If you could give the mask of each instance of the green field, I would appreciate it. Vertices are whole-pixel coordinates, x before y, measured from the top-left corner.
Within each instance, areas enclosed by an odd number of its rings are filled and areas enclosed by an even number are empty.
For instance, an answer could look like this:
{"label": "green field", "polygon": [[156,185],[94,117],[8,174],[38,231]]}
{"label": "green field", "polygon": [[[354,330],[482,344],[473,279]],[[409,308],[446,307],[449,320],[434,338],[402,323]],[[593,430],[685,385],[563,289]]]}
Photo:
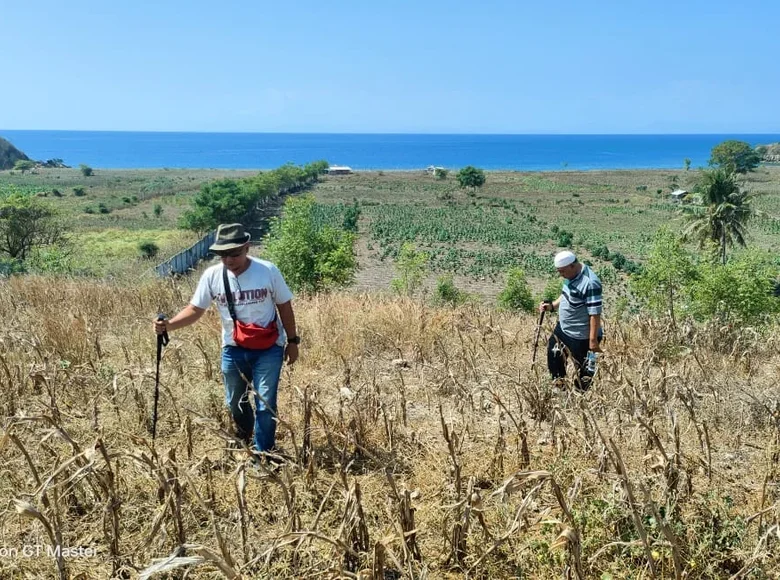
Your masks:
{"label": "green field", "polygon": [[[696,171],[641,170],[633,171],[557,172],[534,173],[518,172],[491,172],[481,190],[460,189],[454,177],[439,181],[422,172],[371,172],[328,178],[314,188],[315,197],[323,204],[348,204],[358,199],[362,207],[359,286],[369,288],[384,285],[393,276],[392,259],[406,240],[429,253],[432,277],[441,272],[453,272],[461,285],[483,295],[494,295],[501,287],[502,273],[512,266],[522,266],[536,288],[541,288],[547,278],[554,276],[550,258],[561,249],[561,232],[571,232],[572,248],[600,272],[605,281],[616,282],[626,277],[610,263],[592,255],[592,249],[604,246],[632,261],[642,262],[651,246],[655,231],[663,224],[678,232],[682,227],[681,205],[671,200],[669,193],[676,188],[692,189],[699,175]],[[743,186],[755,195],[755,208],[767,213],[752,222],[750,243],[776,251],[780,248],[780,168],[762,168],[746,177]]]}
{"label": "green field", "polygon": [[[699,172],[670,170],[639,170],[631,171],[489,172],[486,184],[476,191],[459,188],[453,175],[441,181],[423,172],[397,171],[359,172],[349,176],[326,177],[312,189],[315,197],[331,220],[339,221],[342,207],[357,200],[362,210],[357,251],[361,268],[356,281],[359,289],[386,288],[394,274],[392,261],[404,242],[411,242],[429,255],[429,286],[441,272],[455,273],[457,283],[478,295],[494,296],[501,287],[503,273],[512,266],[522,266],[536,289],[553,276],[550,257],[567,243],[613,284],[626,276],[610,263],[591,255],[594,248],[605,247],[629,261],[641,262],[650,248],[655,230],[662,224],[678,231],[682,226],[680,206],[668,196],[675,188],[693,188]],[[34,173],[0,172],[0,195],[13,189],[42,197],[60,210],[71,228],[70,243],[66,253],[67,271],[98,275],[143,272],[153,265],[139,257],[138,242],[153,241],[160,247],[159,261],[196,241],[196,235],[177,228],[177,220],[203,182],[223,177],[244,177],[254,172],[205,170],[96,170],[94,176],[84,177],[78,169],[39,169]],[[751,225],[751,243],[772,250],[780,250],[780,167],[763,167],[746,177],[742,185],[755,195],[755,207],[763,213]],[[45,258],[50,262],[63,258],[58,255]]]}

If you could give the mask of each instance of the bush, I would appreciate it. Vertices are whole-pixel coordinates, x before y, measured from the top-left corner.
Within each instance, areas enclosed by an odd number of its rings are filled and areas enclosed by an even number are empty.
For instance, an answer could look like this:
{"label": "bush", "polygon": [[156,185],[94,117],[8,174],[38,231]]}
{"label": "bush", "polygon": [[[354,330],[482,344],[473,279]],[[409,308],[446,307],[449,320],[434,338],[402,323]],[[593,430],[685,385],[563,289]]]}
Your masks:
{"label": "bush", "polygon": [[86,195],[85,188],[82,186],[77,186],[73,188],[73,190],[74,196],[78,196],[78,197]]}
{"label": "bush", "polygon": [[434,303],[438,305],[448,305],[455,306],[464,302],[467,298],[467,294],[457,288],[454,283],[451,273],[438,278],[436,288],[434,294]]}
{"label": "bush", "polygon": [[559,276],[554,278],[549,279],[540,297],[540,302],[547,300],[553,302],[561,296],[564,279]]}
{"label": "bush", "polygon": [[558,235],[557,242],[558,246],[563,247],[572,247],[574,237],[572,233],[564,230],[559,230]]}
{"label": "bush", "polygon": [[282,218],[273,218],[264,244],[267,258],[278,266],[289,286],[295,291],[315,292],[348,285],[352,281],[357,265],[354,252],[354,233],[328,226],[318,227],[315,218],[315,200],[310,196],[288,198],[284,205]]}
{"label": "bush", "polygon": [[524,271],[520,268],[513,268],[508,271],[506,285],[498,297],[498,303],[499,307],[506,310],[532,312],[535,310],[535,305]]}
{"label": "bush", "polygon": [[15,274],[22,274],[26,272],[25,264],[20,260],[14,258],[4,257],[0,257],[0,277],[8,277]]}
{"label": "bush", "polygon": [[153,212],[155,216],[155,217],[159,218],[162,216],[163,212],[163,208],[161,204],[160,203],[156,203],[153,208]]}
{"label": "bush", "polygon": [[107,214],[111,213],[112,210],[106,206],[102,201],[98,205],[98,209],[99,213],[103,214]]}
{"label": "bush", "polygon": [[695,318],[701,321],[716,320],[722,324],[743,325],[752,325],[767,321],[780,311],[780,300],[774,296],[774,279],[776,268],[767,254],[754,250],[745,252],[724,265],[708,262],[701,264],[698,269],[698,281],[691,287],[692,301],[691,310]]}
{"label": "bush", "polygon": [[481,187],[485,183],[486,179],[485,174],[483,170],[472,166],[467,166],[458,171],[456,178],[461,188],[468,187],[474,189]]}
{"label": "bush", "polygon": [[415,247],[411,242],[406,242],[402,247],[394,263],[397,272],[400,276],[391,281],[391,288],[397,293],[409,296],[413,294],[421,285],[427,273],[427,266],[428,256],[425,252],[417,251]]}
{"label": "bush", "polygon": [[88,177],[92,176],[93,174],[93,169],[89,166],[85,164],[80,164],[79,168],[83,176]]}
{"label": "bush", "polygon": [[62,193],[57,189],[56,188],[52,190],[52,195],[54,195],[56,197],[62,197]]}
{"label": "bush", "polygon": [[157,256],[159,252],[159,246],[155,242],[151,241],[143,241],[138,244],[138,248],[142,258],[147,259],[151,259]]}

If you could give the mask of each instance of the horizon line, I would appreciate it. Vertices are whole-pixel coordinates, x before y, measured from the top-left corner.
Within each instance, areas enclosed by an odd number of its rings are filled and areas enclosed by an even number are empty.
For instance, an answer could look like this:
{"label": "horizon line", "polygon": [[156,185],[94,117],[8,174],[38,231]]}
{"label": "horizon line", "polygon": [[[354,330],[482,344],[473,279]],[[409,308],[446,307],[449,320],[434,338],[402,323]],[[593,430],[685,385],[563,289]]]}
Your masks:
{"label": "horizon line", "polygon": [[780,131],[755,133],[747,131],[692,132],[631,132],[627,133],[619,132],[596,133],[576,132],[513,132],[509,133],[489,132],[482,133],[476,132],[346,132],[320,131],[217,131],[195,130],[141,130],[119,129],[8,129],[0,128],[0,135],[4,132],[69,132],[92,133],[145,133],[168,134],[218,134],[241,135],[335,135],[356,136],[360,135],[369,136],[373,135],[414,136],[531,136],[535,137],[546,136],[694,136],[753,135],[757,136],[770,135],[776,136],[780,135]]}

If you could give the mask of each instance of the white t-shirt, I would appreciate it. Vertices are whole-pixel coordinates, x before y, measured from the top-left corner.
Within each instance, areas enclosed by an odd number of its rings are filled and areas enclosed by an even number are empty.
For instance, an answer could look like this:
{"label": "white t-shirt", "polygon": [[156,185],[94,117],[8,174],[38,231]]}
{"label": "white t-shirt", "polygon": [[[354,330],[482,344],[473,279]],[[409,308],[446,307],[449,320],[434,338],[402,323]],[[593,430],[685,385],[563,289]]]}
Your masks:
{"label": "white t-shirt", "polygon": [[[286,303],[294,297],[277,266],[270,262],[250,256],[250,266],[237,277],[228,270],[228,283],[233,293],[235,310],[237,319],[245,323],[252,323],[262,326],[268,326],[276,317],[276,305]],[[222,338],[222,346],[235,346],[233,339],[233,323],[225,297],[223,278],[223,264],[218,264],[208,268],[201,277],[190,303],[196,307],[206,310],[214,301],[221,316],[223,333]],[[279,337],[276,345],[284,346],[286,342],[286,335],[282,322],[278,320]]]}

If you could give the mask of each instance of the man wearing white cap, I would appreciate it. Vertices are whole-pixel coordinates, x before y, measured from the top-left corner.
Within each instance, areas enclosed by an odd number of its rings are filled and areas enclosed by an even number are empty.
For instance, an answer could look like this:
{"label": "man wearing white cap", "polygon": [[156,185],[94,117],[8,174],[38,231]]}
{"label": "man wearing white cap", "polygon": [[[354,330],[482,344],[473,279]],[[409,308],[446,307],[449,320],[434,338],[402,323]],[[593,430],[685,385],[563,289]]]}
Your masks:
{"label": "man wearing white cap", "polygon": [[566,375],[566,356],[571,356],[578,370],[578,376],[575,380],[575,387],[582,392],[589,388],[592,376],[586,366],[585,361],[589,351],[594,353],[601,352],[600,343],[602,336],[601,323],[602,301],[602,288],[600,280],[588,266],[580,263],[572,251],[562,251],[555,256],[554,263],[558,272],[564,279],[561,296],[553,302],[540,304],[539,311],[559,311],[559,319],[554,332],[548,342],[548,368],[554,380],[563,379]]}

